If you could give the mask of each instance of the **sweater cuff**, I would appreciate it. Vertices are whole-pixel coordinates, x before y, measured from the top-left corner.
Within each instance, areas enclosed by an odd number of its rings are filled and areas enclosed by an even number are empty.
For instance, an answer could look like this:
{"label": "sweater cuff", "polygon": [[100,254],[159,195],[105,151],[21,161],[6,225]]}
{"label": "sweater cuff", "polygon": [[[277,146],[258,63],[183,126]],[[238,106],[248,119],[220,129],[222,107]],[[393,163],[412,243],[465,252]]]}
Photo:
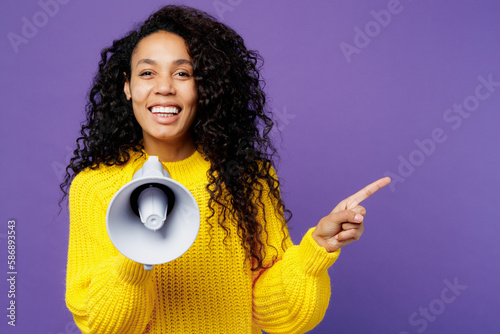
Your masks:
{"label": "sweater cuff", "polygon": [[340,249],[337,250],[331,253],[327,253],[326,249],[317,244],[317,243],[311,235],[315,228],[311,228],[303,237],[299,247],[298,254],[306,273],[312,275],[317,276],[320,272],[329,268],[337,259],[340,253]]}
{"label": "sweater cuff", "polygon": [[117,254],[115,261],[115,268],[118,274],[118,277],[127,283],[135,285],[140,284],[150,277],[152,270],[148,271],[144,270],[144,265],[133,261],[129,259],[121,254]]}

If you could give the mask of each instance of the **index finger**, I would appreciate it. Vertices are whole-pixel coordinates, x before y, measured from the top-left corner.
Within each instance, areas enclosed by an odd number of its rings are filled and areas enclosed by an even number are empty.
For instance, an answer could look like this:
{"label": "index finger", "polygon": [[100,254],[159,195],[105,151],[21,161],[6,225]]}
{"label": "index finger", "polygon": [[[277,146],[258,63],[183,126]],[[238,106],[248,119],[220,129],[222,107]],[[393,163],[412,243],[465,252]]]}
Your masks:
{"label": "index finger", "polygon": [[355,207],[364,200],[371,196],[377,191],[388,185],[392,180],[388,177],[384,177],[370,184],[354,194],[345,199],[344,201],[346,204],[346,209],[351,209]]}

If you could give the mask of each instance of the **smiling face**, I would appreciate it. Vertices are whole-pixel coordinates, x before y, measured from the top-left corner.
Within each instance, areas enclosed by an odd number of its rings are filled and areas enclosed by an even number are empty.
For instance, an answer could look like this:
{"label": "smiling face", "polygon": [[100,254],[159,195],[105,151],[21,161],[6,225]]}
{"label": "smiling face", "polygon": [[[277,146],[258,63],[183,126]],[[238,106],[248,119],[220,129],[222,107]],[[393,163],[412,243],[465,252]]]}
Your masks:
{"label": "smiling face", "polygon": [[125,82],[124,89],[127,99],[132,101],[134,114],[143,131],[144,147],[148,154],[161,155],[158,151],[165,150],[184,151],[195,146],[191,137],[190,128],[195,118],[197,107],[197,91],[193,74],[193,66],[184,39],[175,34],[163,31],[159,31],[144,38],[138,43],[132,55],[131,62],[131,75],[130,80]]}

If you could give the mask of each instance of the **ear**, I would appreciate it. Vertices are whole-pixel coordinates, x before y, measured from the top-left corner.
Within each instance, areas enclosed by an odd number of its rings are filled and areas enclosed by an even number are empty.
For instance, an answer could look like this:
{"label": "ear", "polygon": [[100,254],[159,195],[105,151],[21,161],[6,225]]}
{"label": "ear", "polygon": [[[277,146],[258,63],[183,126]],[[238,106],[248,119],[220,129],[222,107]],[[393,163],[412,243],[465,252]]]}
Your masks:
{"label": "ear", "polygon": [[[130,81],[126,78],[124,85],[124,92],[126,95],[127,100],[131,100],[130,86],[129,82]],[[126,77],[126,73],[125,72],[123,73],[125,77]]]}

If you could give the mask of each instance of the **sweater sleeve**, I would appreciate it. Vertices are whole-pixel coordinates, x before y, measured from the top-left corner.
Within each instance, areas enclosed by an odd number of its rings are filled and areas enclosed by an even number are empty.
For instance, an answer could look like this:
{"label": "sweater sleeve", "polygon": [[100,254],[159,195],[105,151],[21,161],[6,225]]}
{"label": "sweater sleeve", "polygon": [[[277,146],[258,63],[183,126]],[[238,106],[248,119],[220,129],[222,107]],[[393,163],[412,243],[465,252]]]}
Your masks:
{"label": "sweater sleeve", "polygon": [[[255,324],[265,331],[271,333],[302,333],[313,329],[323,318],[328,306],[331,293],[328,269],[336,260],[340,254],[340,250],[330,253],[316,243],[312,236],[313,228],[309,229],[299,245],[294,245],[287,234],[281,248],[281,242],[283,235],[281,226],[283,218],[273,210],[265,210],[265,218],[267,222],[266,239],[273,249],[278,251],[274,264],[269,268],[254,274],[253,299],[253,317]],[[266,207],[276,207],[276,202],[269,198],[263,201]]]}
{"label": "sweater sleeve", "polygon": [[282,256],[272,267],[261,272],[254,282],[253,297],[253,315],[255,323],[262,329],[270,333],[302,333],[313,329],[323,318],[329,303],[330,293],[330,281],[327,269],[337,260],[340,250],[329,253],[315,242],[311,235],[314,229],[312,227],[303,238],[300,244],[289,247]]}
{"label": "sweater sleeve", "polygon": [[100,173],[96,171],[83,171],[75,177],[71,185],[69,197],[70,223],[70,228],[67,271],[66,303],[82,333],[143,333],[150,320],[154,303],[154,289],[150,271],[145,271],[142,264],[136,263],[119,254],[110,241],[106,231],[105,218],[108,203],[101,197],[101,190],[96,183],[92,172]]}

